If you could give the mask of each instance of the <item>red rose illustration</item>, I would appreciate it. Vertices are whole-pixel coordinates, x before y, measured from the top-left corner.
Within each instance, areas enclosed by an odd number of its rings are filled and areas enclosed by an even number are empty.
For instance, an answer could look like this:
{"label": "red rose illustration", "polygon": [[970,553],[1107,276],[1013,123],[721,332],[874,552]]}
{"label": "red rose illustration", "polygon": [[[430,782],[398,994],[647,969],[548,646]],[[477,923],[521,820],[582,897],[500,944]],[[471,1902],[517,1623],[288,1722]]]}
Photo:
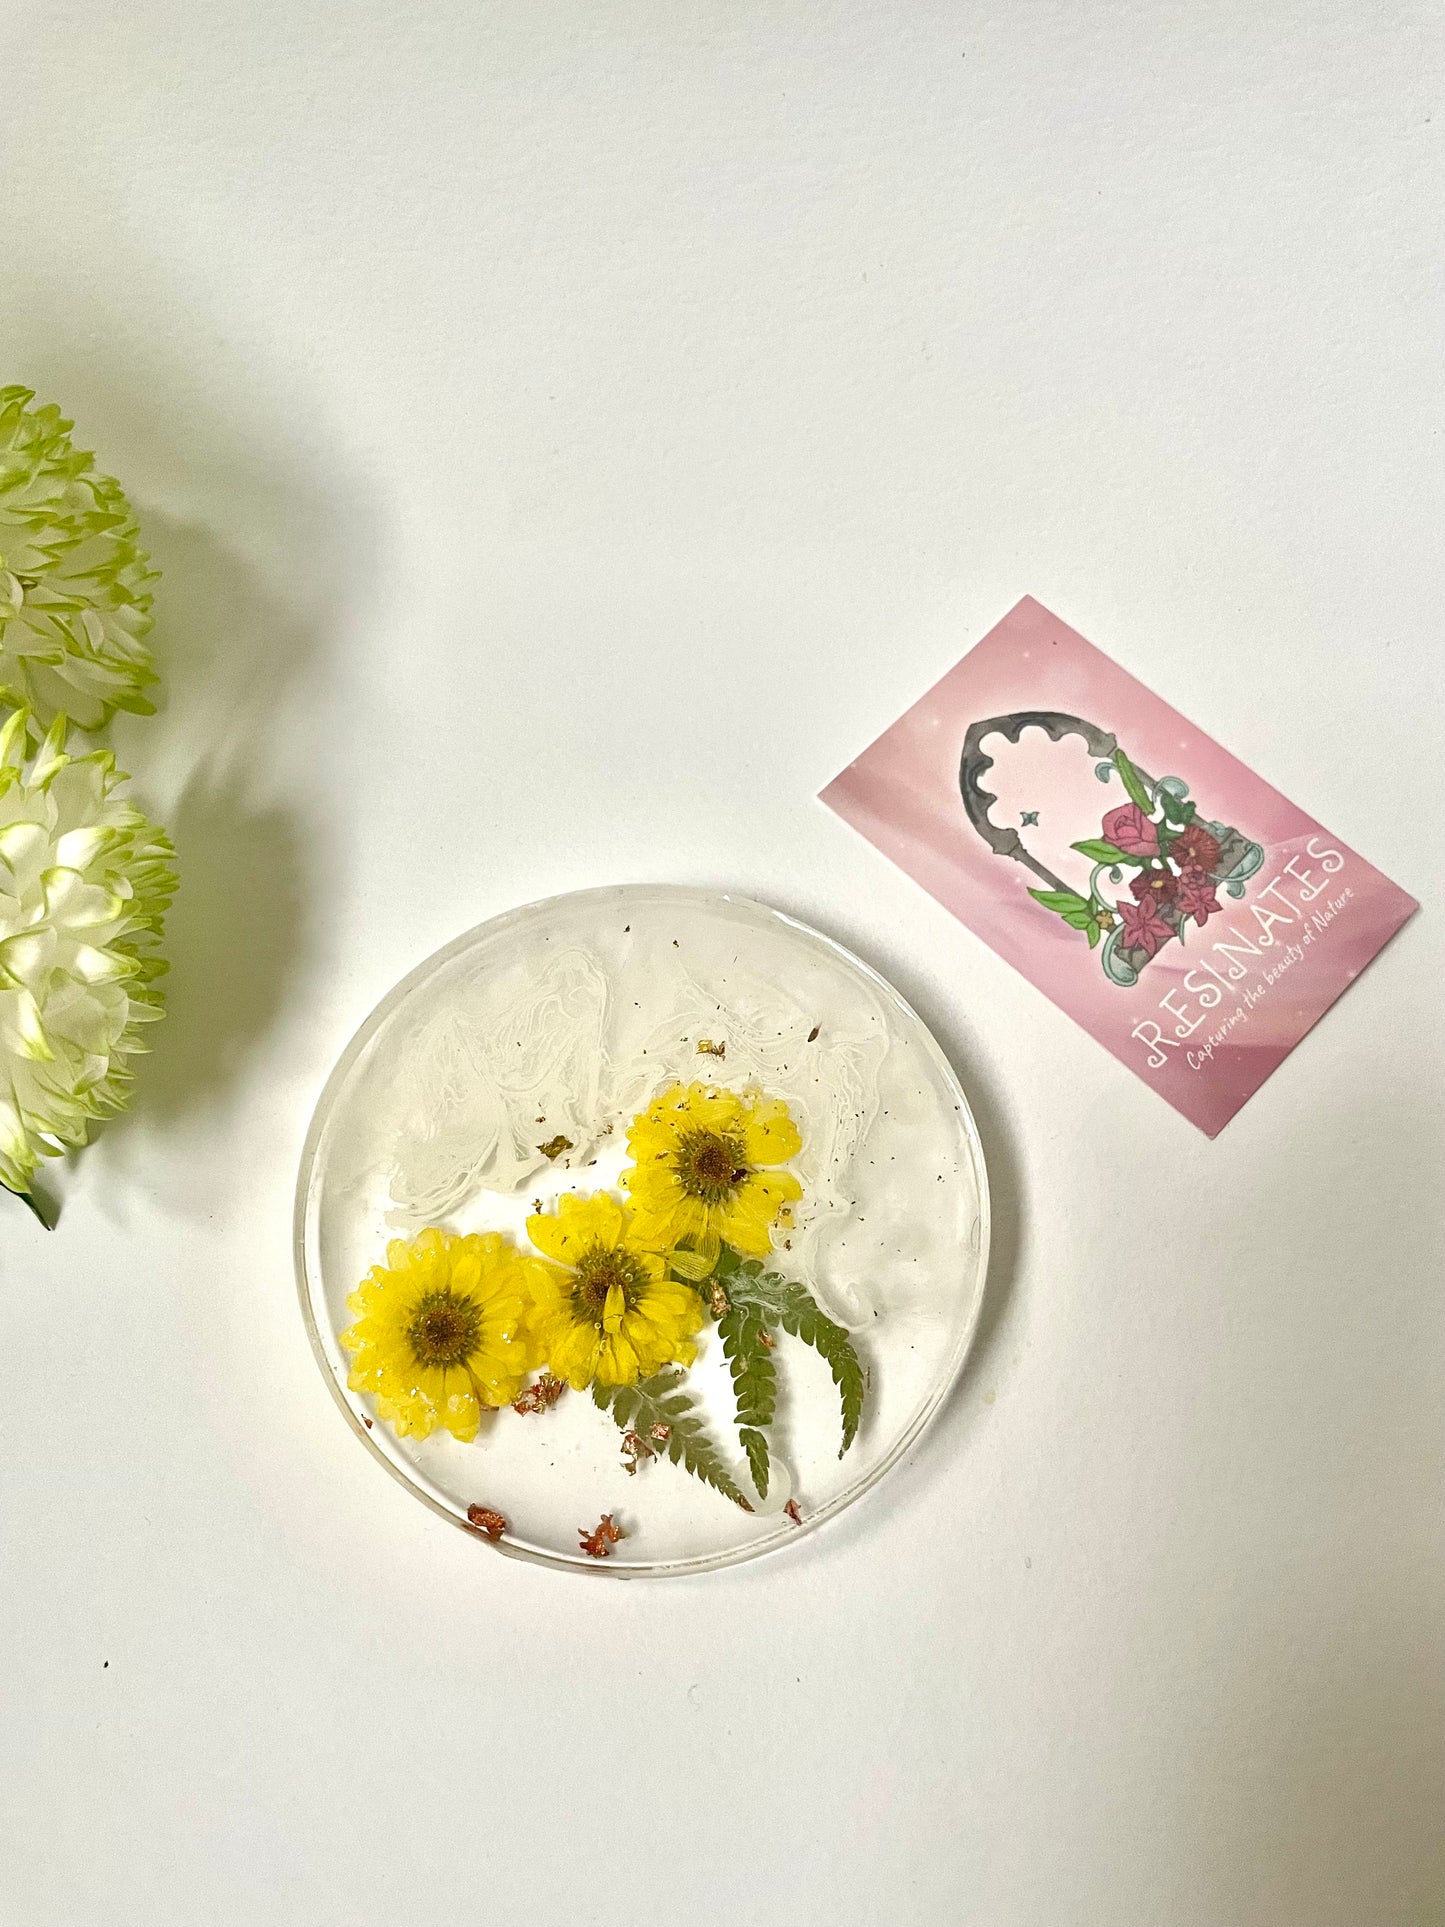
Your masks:
{"label": "red rose illustration", "polygon": [[1158,854],[1158,842],[1156,826],[1137,804],[1129,803],[1107,813],[1103,820],[1103,837],[1119,850],[1128,855],[1154,856]]}
{"label": "red rose illustration", "polygon": [[1160,905],[1173,902],[1179,892],[1180,880],[1171,870],[1150,868],[1139,871],[1131,880],[1129,886],[1132,894],[1139,902],[1150,901]]}
{"label": "red rose illustration", "polygon": [[1120,942],[1125,949],[1142,949],[1147,957],[1151,957],[1175,933],[1159,914],[1154,902],[1148,899],[1136,904],[1121,900],[1117,906],[1122,928]]}
{"label": "red rose illustration", "polygon": [[1215,890],[1214,880],[1201,868],[1190,866],[1183,871],[1179,879],[1178,908],[1186,916],[1191,917],[1202,926],[1211,914],[1217,913],[1220,909]]}
{"label": "red rose illustration", "polygon": [[1195,868],[1206,873],[1213,873],[1220,859],[1221,847],[1217,839],[1197,823],[1191,823],[1181,830],[1170,846],[1169,855],[1182,869]]}

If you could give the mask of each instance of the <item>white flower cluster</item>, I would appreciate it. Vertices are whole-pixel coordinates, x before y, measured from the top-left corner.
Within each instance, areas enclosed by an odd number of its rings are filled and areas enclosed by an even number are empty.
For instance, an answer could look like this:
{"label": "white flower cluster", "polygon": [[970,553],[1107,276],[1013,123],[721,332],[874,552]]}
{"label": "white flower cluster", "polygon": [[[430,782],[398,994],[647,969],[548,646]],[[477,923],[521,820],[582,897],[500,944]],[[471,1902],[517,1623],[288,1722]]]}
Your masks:
{"label": "white flower cluster", "polygon": [[117,483],[92,473],[92,457],[71,448],[68,424],[53,406],[33,407],[29,389],[0,388],[0,714],[9,711],[0,728],[0,1183],[27,1198],[39,1160],[85,1142],[89,1124],[121,1108],[132,1076],[127,1060],[143,1049],[142,1028],[161,1014],[159,941],[175,883],[171,842],[119,794],[126,780],[104,748],[68,753],[71,724],[93,733],[119,708],[147,713],[146,686],[155,679],[143,637],[150,624],[152,570],[136,542],[135,520]]}

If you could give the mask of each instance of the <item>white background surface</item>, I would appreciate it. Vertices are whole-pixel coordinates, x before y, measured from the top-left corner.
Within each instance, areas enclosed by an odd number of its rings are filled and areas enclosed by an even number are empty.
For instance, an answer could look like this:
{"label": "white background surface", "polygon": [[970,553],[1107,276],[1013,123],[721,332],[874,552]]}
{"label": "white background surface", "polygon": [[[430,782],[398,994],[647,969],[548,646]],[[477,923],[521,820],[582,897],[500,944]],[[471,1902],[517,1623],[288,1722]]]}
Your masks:
{"label": "white background surface", "polygon": [[[19,1927],[369,1927],[427,1920],[685,1927],[1405,1924],[1445,1921],[1445,1554],[1442,1550],[1440,569],[1439,13],[1409,4],[533,4],[7,3],[0,26],[0,373],[59,399],[139,504],[159,564],[167,712],[120,743],[182,851],[172,1002],[134,1114],[76,1167],[55,1236],[7,1211],[0,1271],[5,1566],[2,1919]],[[289,1191],[309,1109],[333,1055],[393,978],[464,926],[540,893],[646,877],[739,887],[819,923],[889,972],[936,1026],[976,1101],[996,1185],[997,1259],[975,1361],[927,1446],[881,1492],[791,1557],[690,1584],[601,1586],[498,1562],[393,1487],[344,1430],[306,1347],[290,1272]],[[1026,591],[1037,595],[1422,899],[1426,909],[1213,1146],[812,800],[816,790]]]}

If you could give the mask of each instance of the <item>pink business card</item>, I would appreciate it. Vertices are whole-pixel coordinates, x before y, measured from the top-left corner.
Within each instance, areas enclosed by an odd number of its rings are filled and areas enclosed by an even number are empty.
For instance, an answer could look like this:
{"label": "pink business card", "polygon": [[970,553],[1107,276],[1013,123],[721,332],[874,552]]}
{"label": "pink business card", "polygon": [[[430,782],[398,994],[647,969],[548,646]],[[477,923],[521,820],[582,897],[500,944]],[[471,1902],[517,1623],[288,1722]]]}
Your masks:
{"label": "pink business card", "polygon": [[1215,1136],[1418,907],[1414,900],[1033,599],[1025,598],[915,705],[824,790],[824,800],[1209,1136]]}

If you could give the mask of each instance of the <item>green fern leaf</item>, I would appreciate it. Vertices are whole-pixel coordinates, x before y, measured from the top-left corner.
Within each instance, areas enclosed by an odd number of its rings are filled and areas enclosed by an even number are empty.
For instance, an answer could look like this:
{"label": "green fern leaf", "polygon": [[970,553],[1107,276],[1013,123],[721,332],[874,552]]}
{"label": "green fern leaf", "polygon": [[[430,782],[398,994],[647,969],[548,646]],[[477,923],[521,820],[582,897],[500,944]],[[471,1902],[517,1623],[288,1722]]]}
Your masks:
{"label": "green fern leaf", "polygon": [[842,1416],[842,1441],[838,1457],[844,1455],[855,1439],[861,1419],[866,1387],[865,1374],[846,1331],[825,1315],[803,1286],[794,1286],[781,1307],[779,1316],[784,1328],[816,1350],[828,1364],[840,1397]]}
{"label": "green fern leaf", "polygon": [[736,1399],[740,1441],[747,1455],[751,1473],[760,1498],[767,1495],[770,1472],[769,1449],[764,1429],[772,1423],[776,1400],[776,1372],[762,1314],[757,1304],[741,1298],[731,1302],[718,1321],[718,1332],[731,1373]]}
{"label": "green fern leaf", "polygon": [[684,1466],[687,1471],[746,1510],[752,1510],[745,1497],[729,1475],[718,1452],[704,1431],[701,1414],[686,1391],[680,1389],[684,1371],[674,1364],[635,1385],[605,1386],[595,1383],[591,1388],[594,1404],[611,1415],[621,1431],[636,1430],[647,1439],[654,1452]]}
{"label": "green fern leaf", "polygon": [[770,1473],[769,1449],[766,1437],[762,1432],[752,1428],[739,1427],[739,1440],[747,1456],[751,1474],[760,1498],[766,1498]]}
{"label": "green fern leaf", "polygon": [[842,1411],[842,1457],[854,1441],[860,1423],[866,1388],[865,1374],[847,1332],[825,1314],[804,1286],[763,1268],[758,1260],[743,1260],[725,1246],[716,1273],[733,1308],[752,1306],[763,1323],[776,1323],[817,1351],[826,1360],[839,1393]]}

